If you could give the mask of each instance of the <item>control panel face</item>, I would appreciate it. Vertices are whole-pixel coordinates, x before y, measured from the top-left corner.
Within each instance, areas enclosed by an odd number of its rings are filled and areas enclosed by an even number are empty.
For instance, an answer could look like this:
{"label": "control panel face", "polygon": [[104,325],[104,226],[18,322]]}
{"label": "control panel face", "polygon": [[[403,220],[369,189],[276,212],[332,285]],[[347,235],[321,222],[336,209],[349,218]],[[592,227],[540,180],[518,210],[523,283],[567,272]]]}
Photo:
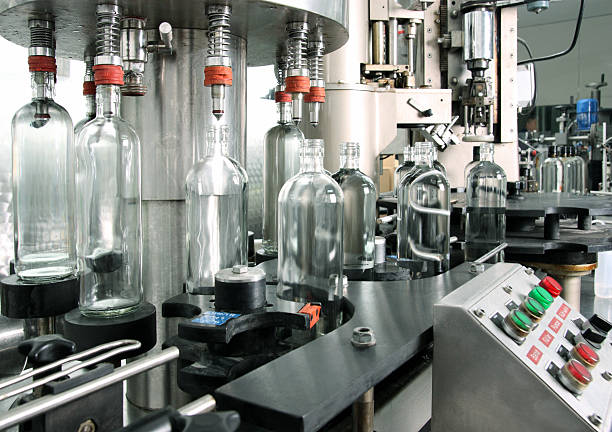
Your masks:
{"label": "control panel face", "polygon": [[474,302],[470,308],[474,318],[541,380],[579,416],[595,430],[603,430],[610,416],[608,412],[612,395],[612,346],[607,335],[610,329],[610,323],[596,316],[588,320],[559,296],[561,289],[557,282],[548,277],[540,281],[529,268],[518,267],[516,271],[492,288],[483,291],[483,295]]}

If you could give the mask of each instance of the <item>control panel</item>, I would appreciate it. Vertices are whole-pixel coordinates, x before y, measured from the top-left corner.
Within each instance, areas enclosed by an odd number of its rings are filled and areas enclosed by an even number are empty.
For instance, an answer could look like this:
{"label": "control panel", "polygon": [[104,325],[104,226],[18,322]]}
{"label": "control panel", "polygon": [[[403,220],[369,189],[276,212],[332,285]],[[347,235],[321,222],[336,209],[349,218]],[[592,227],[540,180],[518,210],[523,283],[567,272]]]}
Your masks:
{"label": "control panel", "polygon": [[608,337],[612,324],[596,315],[587,319],[561,298],[562,286],[550,276],[540,280],[531,269],[515,264],[502,263],[493,266],[446,297],[434,307],[434,353],[432,431],[521,430],[610,431],[612,394],[612,346]]}

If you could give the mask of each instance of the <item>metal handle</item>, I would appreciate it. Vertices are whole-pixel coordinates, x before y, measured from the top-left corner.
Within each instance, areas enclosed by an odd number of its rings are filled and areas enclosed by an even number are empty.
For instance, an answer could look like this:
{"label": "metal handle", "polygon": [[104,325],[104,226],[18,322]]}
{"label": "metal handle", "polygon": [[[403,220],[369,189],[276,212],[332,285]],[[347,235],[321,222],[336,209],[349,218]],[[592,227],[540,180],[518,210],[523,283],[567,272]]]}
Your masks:
{"label": "metal handle", "polygon": [[192,416],[212,411],[216,408],[216,401],[212,395],[206,395],[194,401],[189,403],[178,409],[178,412],[183,415]]}
{"label": "metal handle", "polygon": [[174,347],[170,347],[154,355],[148,356],[132,362],[120,368],[109,374],[56,395],[51,395],[43,396],[30,402],[12,409],[0,415],[0,431],[23,422],[53,409],[67,403],[86,396],[98,390],[122,381],[135,375],[146,371],[178,358],[179,354],[178,348]]}
{"label": "metal handle", "polygon": [[167,22],[162,22],[158,27],[160,38],[163,44],[169,51],[171,53],[173,49],[172,45],[172,41],[173,37],[171,24]]}
{"label": "metal handle", "polygon": [[490,251],[485,254],[474,261],[472,262],[475,264],[482,264],[503,250],[508,246],[508,243],[502,243]]}

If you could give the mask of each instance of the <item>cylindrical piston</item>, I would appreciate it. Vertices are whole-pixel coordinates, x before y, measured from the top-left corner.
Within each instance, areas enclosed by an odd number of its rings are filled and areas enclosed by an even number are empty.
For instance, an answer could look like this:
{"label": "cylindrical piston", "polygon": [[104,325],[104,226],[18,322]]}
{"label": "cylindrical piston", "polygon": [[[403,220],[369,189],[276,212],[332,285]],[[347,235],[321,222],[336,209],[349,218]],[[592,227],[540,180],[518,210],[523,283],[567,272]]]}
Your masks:
{"label": "cylindrical piston", "polygon": [[215,306],[217,310],[232,312],[249,312],[263,308],[266,304],[266,279],[264,271],[256,267],[250,267],[243,265],[235,265],[234,267],[220,270],[215,276]]}

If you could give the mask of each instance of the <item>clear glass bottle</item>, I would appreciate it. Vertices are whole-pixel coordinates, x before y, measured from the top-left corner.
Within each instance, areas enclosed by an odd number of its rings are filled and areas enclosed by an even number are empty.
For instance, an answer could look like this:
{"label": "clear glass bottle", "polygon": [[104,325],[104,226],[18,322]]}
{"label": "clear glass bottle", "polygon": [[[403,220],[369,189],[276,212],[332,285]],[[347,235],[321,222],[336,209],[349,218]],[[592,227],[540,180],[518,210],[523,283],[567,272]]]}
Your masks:
{"label": "clear glass bottle", "polygon": [[[466,192],[465,261],[473,261],[505,241],[506,221],[505,211],[506,207],[506,193],[507,181],[505,171],[494,162],[494,145],[490,143],[481,143],[480,148],[480,162],[473,167],[468,174]],[[487,262],[493,263],[504,260],[501,252]]]}
{"label": "clear glass bottle", "polygon": [[433,167],[432,152],[432,142],[421,142],[415,144],[415,166],[401,182],[398,192],[398,215],[397,219],[398,259],[399,264],[409,268],[416,274],[427,276],[438,274],[448,270],[450,257],[449,239],[450,225],[450,185],[444,174]]}
{"label": "clear glass bottle", "polygon": [[343,193],[339,185],[325,173],[323,166],[324,144],[320,139],[306,139],[300,148],[300,173],[285,183],[279,194],[278,210],[279,214],[278,225],[278,279],[277,294],[280,298],[293,301],[321,301],[326,305],[339,303],[342,298],[343,248]]}
{"label": "clear glass bottle", "polygon": [[376,213],[376,206],[377,194],[375,185],[371,179],[359,170],[359,143],[353,142],[340,143],[340,169],[332,177],[341,187],[344,198],[343,242],[344,262],[344,268],[349,270],[374,268],[374,260]]}
{"label": "clear glass bottle", "polygon": [[432,144],[432,149],[433,167],[439,171],[444,174],[445,178],[447,176],[447,172],[445,167],[444,166],[438,159],[438,150],[435,144]]}
{"label": "clear glass bottle", "polygon": [[33,95],[32,101],[18,110],[12,119],[12,171],[15,272],[20,279],[35,282],[41,282],[67,277],[76,274],[77,265],[76,260],[74,206],[74,189],[75,185],[74,168],[73,123],[67,111],[53,100],[55,81],[55,72],[33,71],[31,80]]}
{"label": "clear glass bottle", "polygon": [[190,293],[206,292],[207,288],[214,287],[214,276],[219,270],[237,265],[248,265],[248,250],[247,210],[248,178],[246,172],[237,161],[228,156],[229,130],[227,126],[217,126],[209,129],[207,136],[207,145],[205,156],[198,161],[189,172],[186,179],[187,247],[187,288]]}
{"label": "clear glass bottle", "polygon": [[560,149],[560,158],[563,164],[563,184],[562,188],[563,192],[570,193],[576,193],[577,179],[577,163],[576,159],[570,156],[571,151],[569,146],[562,146]]}
{"label": "clear glass bottle", "polygon": [[395,197],[397,197],[397,193],[398,187],[400,183],[403,178],[415,165],[414,160],[414,149],[409,145],[404,148],[403,156],[404,154],[404,162],[395,169],[394,176],[394,188],[393,192]]}
{"label": "clear glass bottle", "polygon": [[469,173],[471,169],[479,163],[480,159],[480,146],[476,145],[474,146],[473,147],[473,157],[472,161],[468,163],[464,169],[464,182],[465,188],[467,188],[468,183],[467,178]]}
{"label": "clear glass bottle", "polygon": [[277,239],[277,221],[278,215],[277,208],[279,192],[286,181],[298,173],[299,169],[299,147],[304,139],[303,132],[292,122],[292,102],[279,102],[277,104],[279,112],[278,124],[267,132],[264,139],[264,159],[263,180],[264,186],[263,209],[262,244],[265,253],[269,255],[276,255],[278,250]]}
{"label": "clear glass bottle", "polygon": [[574,189],[575,193],[582,194],[586,192],[586,165],[585,161],[577,152],[575,146],[570,146],[570,156],[575,162],[575,187]]}
{"label": "clear glass bottle", "polygon": [[548,148],[548,157],[542,162],[540,170],[540,177],[541,181],[540,188],[540,192],[555,192],[559,193],[562,192],[563,184],[563,163],[558,156],[558,149],[555,145]]}
{"label": "clear glass bottle", "polygon": [[96,90],[96,117],[85,125],[77,137],[76,151],[77,155],[77,216],[78,220],[77,247],[81,284],[80,309],[83,315],[110,317],[128,313],[138,308],[142,300],[141,256],[142,246],[141,223],[141,190],[140,141],[132,126],[120,116],[120,84],[98,84]]}

